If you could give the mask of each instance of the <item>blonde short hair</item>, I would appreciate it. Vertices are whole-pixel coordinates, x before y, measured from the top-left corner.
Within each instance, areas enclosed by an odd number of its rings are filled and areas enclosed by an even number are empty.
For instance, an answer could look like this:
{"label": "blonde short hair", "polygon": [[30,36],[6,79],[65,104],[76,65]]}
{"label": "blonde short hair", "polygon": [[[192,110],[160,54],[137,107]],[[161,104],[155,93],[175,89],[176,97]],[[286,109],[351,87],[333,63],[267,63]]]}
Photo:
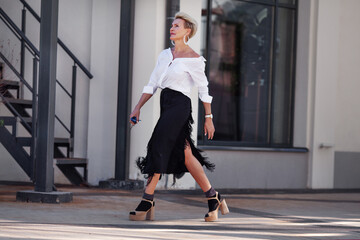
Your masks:
{"label": "blonde short hair", "polygon": [[184,28],[189,29],[191,29],[191,31],[189,35],[189,38],[191,38],[195,35],[197,31],[197,27],[198,25],[195,19],[193,18],[189,15],[183,12],[179,12],[175,14],[175,19],[181,19],[185,21],[184,26]]}

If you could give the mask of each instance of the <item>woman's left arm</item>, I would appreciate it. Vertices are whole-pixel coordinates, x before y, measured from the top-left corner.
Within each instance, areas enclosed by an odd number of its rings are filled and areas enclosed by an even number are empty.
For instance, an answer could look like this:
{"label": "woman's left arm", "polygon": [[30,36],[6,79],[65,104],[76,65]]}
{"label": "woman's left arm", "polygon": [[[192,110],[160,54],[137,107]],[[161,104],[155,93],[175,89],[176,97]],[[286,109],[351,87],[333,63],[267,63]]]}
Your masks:
{"label": "woman's left arm", "polygon": [[[205,137],[207,134],[208,138],[209,139],[213,139],[214,134],[215,130],[215,129],[212,118],[205,118],[204,129]],[[203,102],[203,105],[205,110],[205,114],[207,115],[211,114],[211,103],[205,102]]]}
{"label": "woman's left arm", "polygon": [[[208,82],[207,78],[205,74],[205,59],[203,58],[198,58],[201,60],[196,63],[195,65],[192,61],[190,65],[188,65],[188,70],[195,84],[198,88],[199,97],[203,103],[204,108],[205,110],[205,114],[207,115],[211,114],[211,105],[212,99],[213,97],[209,95]],[[208,136],[208,139],[213,139],[215,129],[212,118],[205,118],[204,129],[204,134]]]}

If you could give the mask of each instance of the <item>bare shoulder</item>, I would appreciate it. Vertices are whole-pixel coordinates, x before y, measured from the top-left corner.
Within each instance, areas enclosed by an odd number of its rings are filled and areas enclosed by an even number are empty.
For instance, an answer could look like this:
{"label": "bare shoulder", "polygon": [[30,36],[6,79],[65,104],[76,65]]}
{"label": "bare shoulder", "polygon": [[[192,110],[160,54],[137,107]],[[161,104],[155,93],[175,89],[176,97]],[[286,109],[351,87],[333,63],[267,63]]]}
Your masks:
{"label": "bare shoulder", "polygon": [[190,54],[189,52],[189,57],[196,58],[200,57],[200,55],[193,50],[191,48]]}
{"label": "bare shoulder", "polygon": [[172,53],[175,58],[199,58],[200,56],[199,54],[194,51],[194,50],[189,47],[189,48],[185,49],[187,50],[182,50],[178,52],[176,52],[175,48],[170,48],[170,49]]}

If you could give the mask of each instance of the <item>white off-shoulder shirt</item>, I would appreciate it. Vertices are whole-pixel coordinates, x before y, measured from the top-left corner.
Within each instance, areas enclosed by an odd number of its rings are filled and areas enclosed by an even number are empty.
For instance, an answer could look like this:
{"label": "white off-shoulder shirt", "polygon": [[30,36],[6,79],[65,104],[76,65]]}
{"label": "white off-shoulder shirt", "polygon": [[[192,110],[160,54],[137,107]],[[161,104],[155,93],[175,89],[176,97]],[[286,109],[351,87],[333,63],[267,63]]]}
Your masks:
{"label": "white off-shoulder shirt", "polygon": [[156,92],[157,88],[162,88],[160,89],[169,88],[181,92],[186,96],[190,97],[191,88],[194,86],[198,87],[198,91],[199,97],[203,102],[212,103],[212,96],[209,95],[208,85],[208,81],[204,71],[205,69],[205,60],[202,56],[195,58],[177,58],[173,59],[173,55],[171,49],[169,48],[164,50],[159,54],[158,58],[157,63],[150,77],[149,83],[144,87],[142,93],[153,94]]}

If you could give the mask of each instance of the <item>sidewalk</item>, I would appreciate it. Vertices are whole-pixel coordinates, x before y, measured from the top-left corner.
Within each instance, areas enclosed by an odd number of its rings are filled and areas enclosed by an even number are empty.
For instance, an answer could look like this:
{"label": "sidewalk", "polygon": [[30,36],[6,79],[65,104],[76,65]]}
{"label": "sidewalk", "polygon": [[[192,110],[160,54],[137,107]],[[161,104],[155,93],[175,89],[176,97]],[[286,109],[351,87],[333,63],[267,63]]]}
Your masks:
{"label": "sidewalk", "polygon": [[176,191],[158,191],[155,196],[156,200],[156,208],[155,221],[137,222],[128,221],[128,212],[136,207],[140,200],[141,191],[106,190],[93,188],[60,187],[58,191],[69,191],[74,193],[74,202],[63,204],[44,204],[15,202],[15,195],[18,190],[34,189],[30,186],[22,186],[0,185],[0,239],[52,239],[147,239],[151,240],[168,239],[252,239],[263,240],[274,239],[278,240],[305,239],[360,239],[360,193],[283,194],[224,194],[230,209],[231,213],[225,216],[221,216],[218,222],[206,223],[203,218],[207,210],[207,204],[205,199],[199,191],[181,193]]}

